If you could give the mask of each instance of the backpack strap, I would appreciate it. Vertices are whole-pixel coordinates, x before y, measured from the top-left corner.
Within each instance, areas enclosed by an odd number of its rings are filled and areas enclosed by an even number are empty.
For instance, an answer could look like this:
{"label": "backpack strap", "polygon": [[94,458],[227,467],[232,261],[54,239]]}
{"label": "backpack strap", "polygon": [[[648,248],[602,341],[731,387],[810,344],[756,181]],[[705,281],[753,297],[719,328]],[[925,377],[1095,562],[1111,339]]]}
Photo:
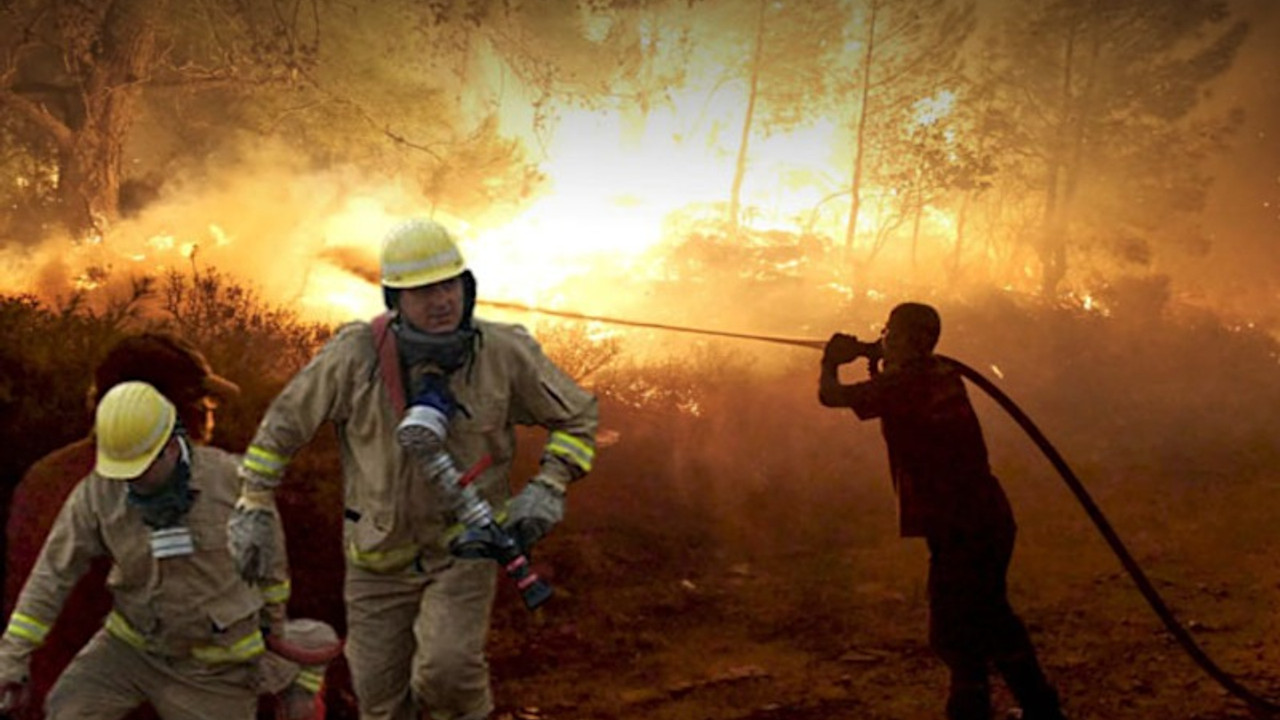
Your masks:
{"label": "backpack strap", "polygon": [[399,360],[395,334],[390,329],[390,322],[394,315],[390,310],[372,318],[371,324],[373,328],[374,342],[383,383],[397,417],[404,414],[406,403],[405,388]]}

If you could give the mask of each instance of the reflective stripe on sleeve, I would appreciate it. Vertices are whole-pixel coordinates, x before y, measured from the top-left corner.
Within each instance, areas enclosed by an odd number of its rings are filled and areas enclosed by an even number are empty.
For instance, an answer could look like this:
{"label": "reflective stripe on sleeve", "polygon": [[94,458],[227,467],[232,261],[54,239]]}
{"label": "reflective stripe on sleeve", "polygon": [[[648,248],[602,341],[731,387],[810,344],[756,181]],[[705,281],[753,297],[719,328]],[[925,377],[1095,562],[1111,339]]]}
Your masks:
{"label": "reflective stripe on sleeve", "polygon": [[279,583],[267,586],[262,589],[262,593],[263,601],[268,604],[283,604],[287,602],[291,595],[291,583],[288,579]]}
{"label": "reflective stripe on sleeve", "polygon": [[43,644],[50,630],[49,625],[29,615],[16,612],[10,618],[5,634],[25,639],[37,645]]}
{"label": "reflective stripe on sleeve", "polygon": [[594,448],[580,439],[562,431],[555,431],[551,433],[547,447],[547,451],[563,458],[587,472],[591,470],[595,454]]}
{"label": "reflective stripe on sleeve", "polygon": [[313,694],[317,694],[320,692],[324,678],[324,671],[323,667],[303,667],[294,682],[298,686]]}
{"label": "reflective stripe on sleeve", "polygon": [[245,454],[242,463],[249,470],[268,477],[280,477],[288,463],[289,458],[256,445],[250,445]]}

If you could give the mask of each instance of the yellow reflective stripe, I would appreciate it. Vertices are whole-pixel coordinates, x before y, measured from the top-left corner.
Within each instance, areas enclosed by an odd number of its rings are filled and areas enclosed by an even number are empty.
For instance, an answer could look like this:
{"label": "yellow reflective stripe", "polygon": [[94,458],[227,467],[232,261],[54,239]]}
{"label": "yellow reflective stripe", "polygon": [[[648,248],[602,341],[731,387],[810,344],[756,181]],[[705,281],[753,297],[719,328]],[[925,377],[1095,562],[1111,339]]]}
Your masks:
{"label": "yellow reflective stripe", "polygon": [[548,451],[569,460],[587,472],[591,470],[595,454],[594,448],[582,440],[562,431],[556,431],[551,433],[550,439],[547,447]]}
{"label": "yellow reflective stripe", "polygon": [[145,648],[147,644],[145,638],[133,628],[123,616],[113,610],[107,617],[105,624],[105,629],[114,636],[132,646],[139,649]]}
{"label": "yellow reflective stripe", "polygon": [[463,260],[459,250],[451,247],[423,258],[405,260],[401,261],[383,261],[382,266],[383,277],[391,277],[418,273],[424,271],[448,266],[452,264],[461,264]]}
{"label": "yellow reflective stripe", "polygon": [[420,549],[415,545],[409,545],[396,548],[386,551],[361,551],[353,543],[348,545],[347,556],[350,562],[359,567],[379,572],[392,572],[402,569],[407,566],[417,558]]}
{"label": "yellow reflective stripe", "polygon": [[[194,659],[211,664],[247,661],[264,653],[266,649],[261,631],[255,630],[228,647],[210,645],[193,648],[191,654]],[[113,610],[107,617],[105,627],[109,633],[133,647],[142,650],[148,650],[148,643],[144,636],[134,629],[122,615]]]}
{"label": "yellow reflective stripe", "polygon": [[[444,543],[447,545],[463,533],[465,529],[465,525],[461,523],[454,523],[445,530],[444,535]],[[502,508],[495,510],[493,514],[494,521],[500,526],[505,524],[509,517],[506,504]]]}
{"label": "yellow reflective stripe", "polygon": [[285,579],[285,581],[272,585],[266,587],[262,589],[262,594],[264,602],[271,604],[282,604],[288,601],[291,595],[291,581]]}
{"label": "yellow reflective stripe", "polygon": [[251,445],[247,450],[243,459],[243,465],[247,468],[262,475],[273,477],[281,475],[289,462],[289,458],[256,445]]}
{"label": "yellow reflective stripe", "polygon": [[192,657],[203,662],[212,664],[242,662],[247,661],[264,653],[266,649],[264,639],[260,631],[256,630],[227,647],[211,645],[193,648]]}
{"label": "yellow reflective stripe", "polygon": [[10,618],[5,634],[22,638],[38,645],[42,644],[50,631],[49,625],[29,615],[16,612]]}
{"label": "yellow reflective stripe", "polygon": [[313,694],[317,694],[320,692],[324,678],[324,671],[323,667],[318,668],[310,667],[304,667],[300,671],[293,683]]}

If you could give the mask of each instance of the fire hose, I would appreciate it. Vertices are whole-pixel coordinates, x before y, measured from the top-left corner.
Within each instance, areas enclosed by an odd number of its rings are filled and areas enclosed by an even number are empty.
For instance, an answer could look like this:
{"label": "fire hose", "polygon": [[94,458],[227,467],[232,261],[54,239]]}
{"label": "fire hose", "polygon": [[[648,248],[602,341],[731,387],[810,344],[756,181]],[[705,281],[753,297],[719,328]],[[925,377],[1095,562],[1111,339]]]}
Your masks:
{"label": "fire hose", "polygon": [[530,548],[523,547],[498,521],[492,508],[480,494],[473,482],[492,462],[488,455],[464,472],[458,469],[445,447],[450,418],[455,414],[456,404],[441,384],[420,394],[409,408],[396,430],[397,440],[445,495],[462,530],[450,543],[450,552],[458,557],[491,560],[499,564],[514,583],[528,609],[536,609],[552,595],[551,586],[536,573],[528,558]]}
{"label": "fire hose", "polygon": [[[1175,616],[1121,540],[1085,487],[1053,445],[1019,406],[984,375],[956,359],[937,354],[939,359],[955,367],[959,373],[990,396],[1019,426],[1030,438],[1063,479],[1122,565],[1145,600],[1180,646],[1200,668],[1226,691],[1245,703],[1255,718],[1280,718],[1280,705],[1249,690],[1212,660]],[[686,333],[707,336],[749,340],[821,350],[826,344],[825,340],[742,333],[589,315],[575,312],[541,308],[509,302],[479,301],[485,306],[615,325]]]}

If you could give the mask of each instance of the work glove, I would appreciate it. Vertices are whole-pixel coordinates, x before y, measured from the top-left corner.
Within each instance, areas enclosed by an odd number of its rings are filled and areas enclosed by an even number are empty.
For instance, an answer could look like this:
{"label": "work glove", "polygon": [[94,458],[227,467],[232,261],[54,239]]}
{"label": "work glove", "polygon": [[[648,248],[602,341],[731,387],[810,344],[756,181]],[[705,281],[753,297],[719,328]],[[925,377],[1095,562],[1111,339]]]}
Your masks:
{"label": "work glove", "polygon": [[29,691],[27,683],[23,682],[7,682],[0,685],[0,714],[6,714],[15,712],[26,706],[29,698]]}
{"label": "work glove", "polygon": [[838,365],[850,362],[864,354],[866,345],[858,340],[855,336],[842,333],[834,333],[828,341],[824,348],[822,362],[826,365]]}
{"label": "work glove", "polygon": [[564,518],[565,494],[563,487],[553,481],[542,478],[535,478],[526,484],[522,491],[512,500],[508,508],[509,519],[506,525],[507,532],[511,534],[526,552]]}
{"label": "work glove", "polygon": [[274,503],[273,494],[270,490],[252,490],[245,488],[242,492],[228,521],[227,535],[228,549],[236,569],[243,579],[253,584],[259,584],[269,577],[273,566],[276,544],[278,516]]}
{"label": "work glove", "polygon": [[[5,654],[0,662],[0,714],[14,712],[27,704],[28,696],[29,662],[25,654],[17,653],[10,654],[10,648],[6,648]],[[10,636],[5,636],[5,642],[10,642]]]}

